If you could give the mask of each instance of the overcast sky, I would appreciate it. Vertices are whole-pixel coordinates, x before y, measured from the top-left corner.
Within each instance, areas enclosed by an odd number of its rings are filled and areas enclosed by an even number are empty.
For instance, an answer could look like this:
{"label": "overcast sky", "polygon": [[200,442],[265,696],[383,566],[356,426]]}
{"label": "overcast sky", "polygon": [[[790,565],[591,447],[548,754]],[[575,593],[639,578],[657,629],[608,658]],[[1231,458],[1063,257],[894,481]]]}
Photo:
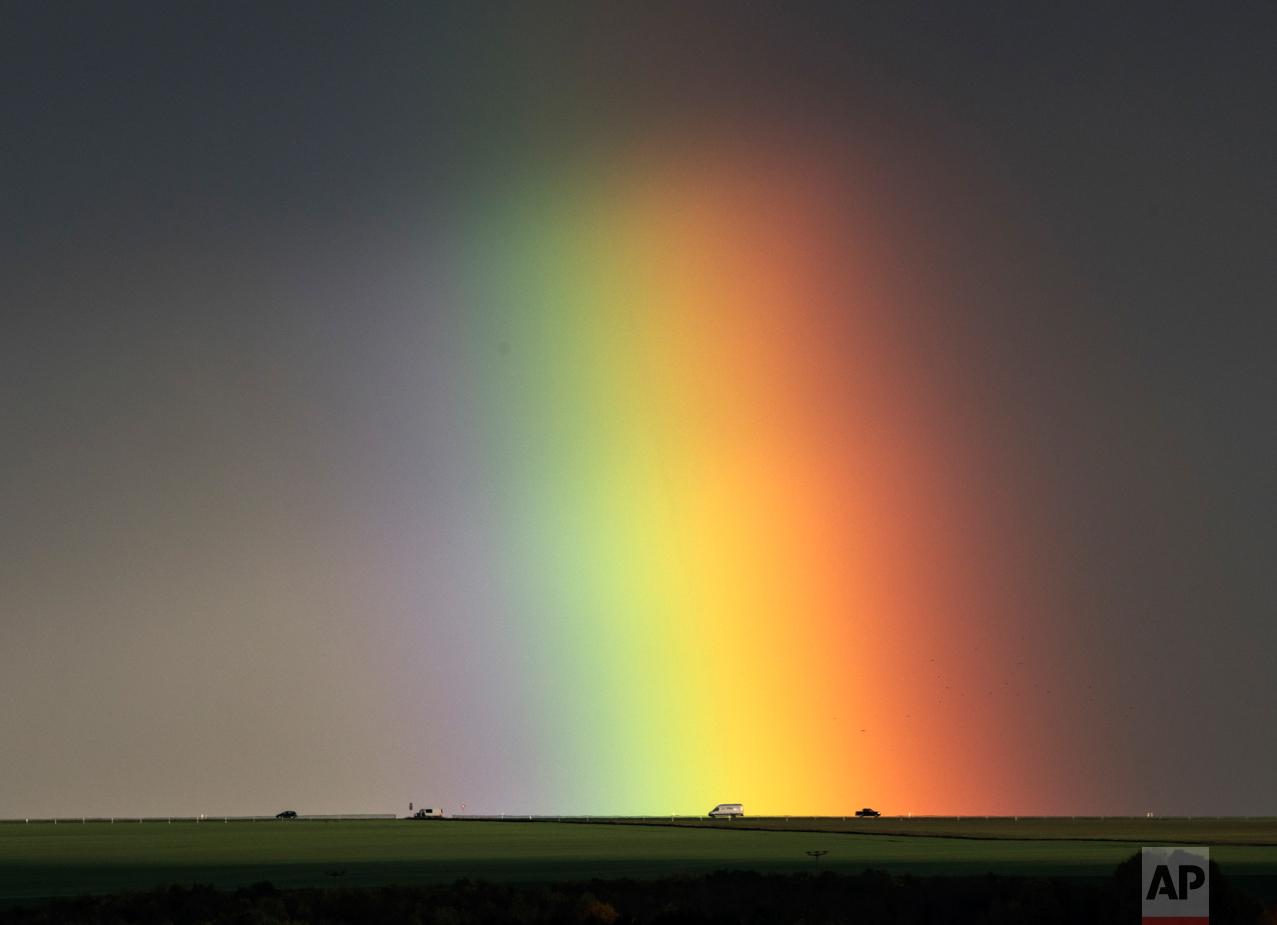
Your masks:
{"label": "overcast sky", "polygon": [[1050,642],[1074,669],[1082,721],[1061,732],[1111,785],[1043,805],[1055,812],[1277,815],[1271,772],[1277,751],[1277,245],[1277,8],[1271,3],[1068,3],[316,4],[45,2],[0,7],[0,751],[0,816],[406,811],[408,801],[501,812],[543,809],[512,764],[495,766],[476,743],[485,723],[530,755],[515,718],[491,715],[503,692],[476,688],[474,665],[491,656],[493,600],[461,453],[468,426],[449,340],[457,319],[445,296],[457,219],[494,178],[590,137],[726,114],[795,113],[849,136],[878,125],[895,153],[953,193],[946,234],[985,299],[970,327],[988,346],[987,382],[1043,511],[1039,544],[1056,558]]}

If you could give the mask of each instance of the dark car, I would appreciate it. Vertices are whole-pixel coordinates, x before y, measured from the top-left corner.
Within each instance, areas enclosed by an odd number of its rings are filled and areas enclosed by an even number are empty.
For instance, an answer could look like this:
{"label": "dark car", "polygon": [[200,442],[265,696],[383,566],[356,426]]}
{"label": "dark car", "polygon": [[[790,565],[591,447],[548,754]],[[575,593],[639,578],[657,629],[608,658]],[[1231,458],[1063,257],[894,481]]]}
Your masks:
{"label": "dark car", "polygon": [[298,814],[294,811],[285,811],[278,814],[275,818],[280,819],[296,819]]}
{"label": "dark car", "polygon": [[865,818],[874,817],[879,817],[880,813],[877,811],[870,808],[864,808],[855,813],[856,816]]}

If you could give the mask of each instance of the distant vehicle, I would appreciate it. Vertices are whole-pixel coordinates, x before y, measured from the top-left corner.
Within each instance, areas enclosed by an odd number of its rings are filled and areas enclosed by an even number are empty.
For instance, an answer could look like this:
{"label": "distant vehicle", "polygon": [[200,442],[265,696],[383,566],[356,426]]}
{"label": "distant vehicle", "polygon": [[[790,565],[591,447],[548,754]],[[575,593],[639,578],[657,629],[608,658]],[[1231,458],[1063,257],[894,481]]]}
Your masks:
{"label": "distant vehicle", "polygon": [[280,813],[274,818],[281,819],[296,819],[298,814],[294,811],[289,810]]}
{"label": "distant vehicle", "polygon": [[717,818],[726,817],[730,818],[739,817],[743,817],[743,804],[719,804],[707,814],[712,818]]}
{"label": "distant vehicle", "polygon": [[855,813],[856,816],[866,818],[881,816],[879,812],[870,808],[863,808]]}
{"label": "distant vehicle", "polygon": [[444,817],[442,809],[424,808],[417,811],[411,818],[416,819],[440,819]]}

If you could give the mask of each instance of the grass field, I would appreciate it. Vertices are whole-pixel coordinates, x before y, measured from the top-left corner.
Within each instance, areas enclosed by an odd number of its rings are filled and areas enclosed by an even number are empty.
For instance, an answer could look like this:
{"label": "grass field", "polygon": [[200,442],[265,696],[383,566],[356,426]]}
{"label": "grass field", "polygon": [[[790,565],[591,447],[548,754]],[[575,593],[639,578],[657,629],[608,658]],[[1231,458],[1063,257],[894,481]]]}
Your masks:
{"label": "grass field", "polygon": [[[1243,818],[1165,817],[1159,818],[1097,817],[886,817],[863,819],[852,817],[748,817],[736,820],[680,819],[673,821],[673,825],[724,828],[747,828],[771,831],[813,831],[977,839],[1048,840],[1104,840],[1129,841],[1140,845],[1185,844],[1221,846],[1226,845],[1277,846],[1277,818]],[[662,820],[616,819],[621,824],[672,824]]]}
{"label": "grass field", "polygon": [[[1195,819],[1149,832],[1115,821],[1113,828],[1040,822],[1020,838],[999,837],[995,832],[1022,833],[1011,824],[969,820],[931,821],[917,831],[895,832],[913,821],[885,820],[853,823],[858,826],[884,825],[875,834],[847,831],[811,831],[812,820],[782,820],[706,824],[624,825],[589,823],[453,821],[347,821],[175,822],[0,825],[0,902],[29,901],[46,897],[150,888],[162,883],[210,883],[229,888],[267,879],[279,886],[320,886],[330,882],[324,870],[345,870],[342,885],[427,884],[466,878],[521,882],[695,874],[731,867],[785,873],[814,868],[808,850],[825,850],[820,867],[853,873],[872,867],[897,873],[970,875],[988,873],[1102,878],[1142,844],[1188,841],[1213,845],[1212,855],[1229,875],[1245,878],[1256,895],[1271,894],[1277,881],[1277,845],[1240,843],[1246,832],[1272,831],[1272,820],[1235,830],[1232,846],[1216,847]],[[805,831],[757,829],[754,825],[807,827]],[[1086,838],[1093,832],[1109,838]]]}

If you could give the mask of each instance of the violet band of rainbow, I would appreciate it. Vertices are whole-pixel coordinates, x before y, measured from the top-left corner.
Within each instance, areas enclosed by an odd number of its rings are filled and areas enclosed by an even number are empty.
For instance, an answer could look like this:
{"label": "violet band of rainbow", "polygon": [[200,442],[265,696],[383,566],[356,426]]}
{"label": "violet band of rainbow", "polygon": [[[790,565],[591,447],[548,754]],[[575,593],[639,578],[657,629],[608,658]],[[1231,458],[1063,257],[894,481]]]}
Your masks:
{"label": "violet band of rainbow", "polygon": [[[1008,744],[1019,718],[999,703],[972,703],[955,722],[923,655],[989,629],[985,613],[999,605],[969,547],[979,541],[963,512],[977,505],[946,466],[943,399],[915,385],[926,378],[893,320],[893,301],[860,244],[866,233],[842,207],[855,186],[816,160],[712,148],[580,167],[519,188],[485,219],[467,266],[467,370],[482,442],[479,458],[501,555],[494,570],[526,697],[520,709],[538,746],[531,774],[547,793],[571,793],[576,806],[611,813],[700,813],[719,801],[743,802],[751,813],[847,814],[868,803],[930,811],[967,811],[983,771],[970,749],[991,749],[1013,780]],[[980,681],[988,662],[946,663],[955,684]],[[1011,786],[998,799],[1024,796]]]}

